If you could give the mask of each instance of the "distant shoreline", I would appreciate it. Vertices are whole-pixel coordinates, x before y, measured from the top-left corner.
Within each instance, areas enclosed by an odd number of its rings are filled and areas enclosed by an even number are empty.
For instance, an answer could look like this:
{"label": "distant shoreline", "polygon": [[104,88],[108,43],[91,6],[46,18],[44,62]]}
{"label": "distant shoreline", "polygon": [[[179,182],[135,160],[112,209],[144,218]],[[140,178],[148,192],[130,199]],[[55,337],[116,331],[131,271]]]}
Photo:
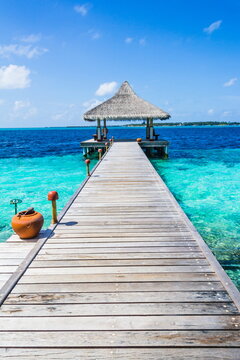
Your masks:
{"label": "distant shoreline", "polygon": [[[240,122],[180,122],[182,123],[179,122],[175,123],[155,123],[154,126],[156,127],[183,126],[239,126],[240,124]],[[140,124],[135,124],[115,125],[108,125],[108,127],[144,127],[147,125],[144,123]],[[65,126],[68,128],[73,128],[90,127],[94,127],[92,126]]]}
{"label": "distant shoreline", "polygon": [[[240,126],[240,122],[186,122],[166,123],[162,122],[164,123],[155,123],[154,126],[157,127],[195,127],[202,126],[200,127],[209,126]],[[95,128],[97,124],[93,123],[92,125],[82,125],[76,126],[78,125],[66,126],[52,126],[38,127],[34,127],[28,128],[30,127],[18,128],[0,128],[0,130],[31,130],[58,129],[72,129],[77,128],[75,129],[82,128]],[[107,126],[109,128],[135,127],[146,127],[146,123],[136,124],[130,124],[132,123],[121,125],[112,125],[108,123]]]}
{"label": "distant shoreline", "polygon": [[[167,126],[239,126],[240,124],[240,122],[180,122],[176,123],[155,123],[154,126],[162,127]],[[138,124],[140,125],[132,124],[128,124],[124,126],[134,127],[137,126],[139,127],[146,126],[145,124]]]}

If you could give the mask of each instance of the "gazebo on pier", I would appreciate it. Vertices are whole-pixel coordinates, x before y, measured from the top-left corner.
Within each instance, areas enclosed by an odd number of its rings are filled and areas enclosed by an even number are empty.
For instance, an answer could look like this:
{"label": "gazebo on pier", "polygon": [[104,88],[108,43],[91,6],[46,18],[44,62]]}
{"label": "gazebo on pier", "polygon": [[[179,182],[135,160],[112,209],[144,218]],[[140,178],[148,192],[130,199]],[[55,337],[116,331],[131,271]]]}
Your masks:
{"label": "gazebo on pier", "polygon": [[[89,121],[97,121],[97,140],[101,141],[106,134],[106,120],[113,120],[117,121],[122,120],[146,120],[146,140],[154,140],[154,135],[153,120],[156,119],[165,120],[171,117],[169,114],[158,107],[153,105],[137,96],[127,81],[125,81],[121,86],[117,93],[111,98],[99,105],[88,111],[84,115],[84,120]],[[101,132],[101,119],[104,122],[103,127],[103,132]]]}
{"label": "gazebo on pier", "polygon": [[[97,121],[97,131],[94,139],[80,143],[83,148],[87,148],[88,153],[90,147],[97,148],[102,147],[101,145],[105,143],[108,133],[107,125],[106,124],[107,120],[119,121],[120,120],[128,121],[138,120],[142,120],[146,121],[146,139],[143,139],[141,146],[145,148],[149,147],[154,148],[166,148],[169,142],[162,140],[158,140],[158,135],[156,135],[152,121],[157,119],[164,120],[170,118],[170,114],[169,114],[158,107],[148,102],[137,96],[127,81],[125,81],[115,95],[106,101],[88,111],[84,115],[84,120],[89,121]],[[101,127],[101,121],[103,121],[103,127]]]}

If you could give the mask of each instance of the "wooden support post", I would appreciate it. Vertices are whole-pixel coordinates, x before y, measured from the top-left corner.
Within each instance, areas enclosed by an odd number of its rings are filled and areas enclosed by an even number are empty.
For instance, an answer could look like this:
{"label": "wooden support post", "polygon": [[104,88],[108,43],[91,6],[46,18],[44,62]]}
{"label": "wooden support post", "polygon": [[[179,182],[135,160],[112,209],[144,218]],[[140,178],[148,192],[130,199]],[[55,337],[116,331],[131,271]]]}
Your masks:
{"label": "wooden support post", "polygon": [[149,135],[150,141],[153,141],[154,139],[154,134],[153,123],[153,119],[148,120],[150,121]]}
{"label": "wooden support post", "polygon": [[90,176],[90,161],[91,163],[90,159],[86,159],[85,161],[87,170],[87,176]]}
{"label": "wooden support post", "polygon": [[56,200],[53,200],[52,203],[52,224],[54,224],[58,222],[57,217],[57,211]]}
{"label": "wooden support post", "polygon": [[108,130],[106,124],[106,119],[104,119],[103,132],[102,131],[103,135],[103,138],[104,140],[107,139]]}
{"label": "wooden support post", "polygon": [[150,128],[149,130],[149,119],[147,119],[146,122],[146,138],[148,141],[150,136],[149,132]]}
{"label": "wooden support post", "polygon": [[101,141],[102,137],[101,130],[101,122],[99,118],[97,121],[97,141]]}
{"label": "wooden support post", "polygon": [[107,141],[105,144],[106,153],[108,151],[108,147],[109,145]]}
{"label": "wooden support post", "polygon": [[164,159],[168,159],[168,148],[166,145],[163,149],[163,157]]}
{"label": "wooden support post", "polygon": [[57,212],[56,199],[57,201],[59,197],[57,192],[55,191],[50,191],[48,194],[48,200],[52,202],[52,220],[51,222],[52,224],[56,224],[58,221],[57,216]]}
{"label": "wooden support post", "polygon": [[99,160],[101,160],[102,156],[102,149],[98,149],[99,156]]}

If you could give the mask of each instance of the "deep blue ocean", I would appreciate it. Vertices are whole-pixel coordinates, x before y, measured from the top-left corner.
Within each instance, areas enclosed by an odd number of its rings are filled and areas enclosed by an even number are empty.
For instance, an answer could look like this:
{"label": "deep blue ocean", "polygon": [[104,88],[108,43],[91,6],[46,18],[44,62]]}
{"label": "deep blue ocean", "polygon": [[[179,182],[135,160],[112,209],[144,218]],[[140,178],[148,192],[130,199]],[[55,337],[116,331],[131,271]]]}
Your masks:
{"label": "deep blue ocean", "polygon": [[[182,207],[224,267],[236,284],[240,287],[240,246],[239,242],[240,234],[240,127],[221,126],[197,127],[187,127],[164,127],[156,128],[156,133],[160,134],[160,138],[170,141],[169,154],[169,160],[151,159],[154,166],[168,186]],[[10,221],[15,209],[8,202],[15,197],[22,200],[18,210],[33,206],[45,216],[45,228],[49,225],[51,214],[47,194],[51,190],[58,190],[60,197],[57,206],[61,209],[86,176],[82,152],[79,145],[81,141],[92,137],[95,132],[94,128],[49,128],[44,129],[0,129],[0,163],[1,167],[0,190],[1,215],[0,222],[0,241],[5,241],[11,234]],[[145,129],[138,127],[114,127],[109,129],[109,136],[113,136],[117,139],[145,137]],[[92,167],[97,161],[92,161]]]}

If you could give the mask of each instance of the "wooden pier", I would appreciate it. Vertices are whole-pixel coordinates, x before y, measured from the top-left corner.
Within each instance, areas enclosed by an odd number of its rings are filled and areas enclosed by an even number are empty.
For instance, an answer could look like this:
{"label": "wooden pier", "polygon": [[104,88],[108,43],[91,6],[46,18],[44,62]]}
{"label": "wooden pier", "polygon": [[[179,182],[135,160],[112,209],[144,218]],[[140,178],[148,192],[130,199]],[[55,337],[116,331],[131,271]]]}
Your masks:
{"label": "wooden pier", "polygon": [[240,359],[239,320],[240,298],[239,293],[155,170],[136,141],[114,143],[92,174],[66,207],[59,223],[45,239],[40,239],[22,266],[13,274],[5,288],[5,299],[0,312],[0,359],[58,359],[93,360],[132,359],[157,360],[162,359],[175,360],[192,359],[211,360]]}

